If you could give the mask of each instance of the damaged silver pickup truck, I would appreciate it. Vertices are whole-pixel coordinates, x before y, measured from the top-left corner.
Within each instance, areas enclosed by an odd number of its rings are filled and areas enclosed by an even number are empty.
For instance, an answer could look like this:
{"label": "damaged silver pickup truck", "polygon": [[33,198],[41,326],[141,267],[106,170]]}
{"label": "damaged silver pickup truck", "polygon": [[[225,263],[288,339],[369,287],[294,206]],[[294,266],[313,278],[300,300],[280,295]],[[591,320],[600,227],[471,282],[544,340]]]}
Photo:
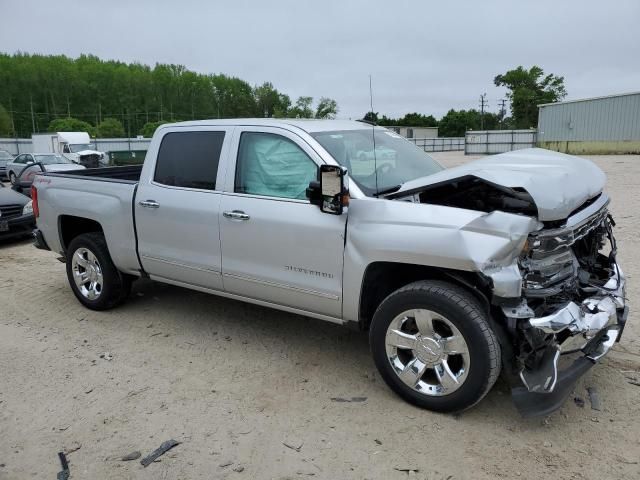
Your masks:
{"label": "damaged silver pickup truck", "polygon": [[624,276],[616,261],[616,245],[603,172],[588,160],[536,148],[501,154],[447,170],[419,149],[389,130],[356,122],[246,119],[190,122],[161,126],[154,135],[144,165],[36,175],[31,193],[37,221],[36,246],[62,254],[72,292],[88,309],[103,310],[124,302],[135,278],[142,277],[297,313],[369,331],[373,359],[386,383],[404,399],[421,407],[446,412],[473,407],[489,391],[502,371],[512,388],[514,403],[523,416],[545,415],[560,407],[578,379],[620,339],[627,317]]}

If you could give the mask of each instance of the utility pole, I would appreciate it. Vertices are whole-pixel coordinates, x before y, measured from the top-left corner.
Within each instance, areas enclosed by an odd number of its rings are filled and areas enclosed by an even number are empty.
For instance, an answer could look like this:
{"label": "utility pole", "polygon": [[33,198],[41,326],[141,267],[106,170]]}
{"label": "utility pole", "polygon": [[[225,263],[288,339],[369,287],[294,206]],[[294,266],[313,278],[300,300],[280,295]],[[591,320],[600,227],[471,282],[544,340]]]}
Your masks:
{"label": "utility pole", "polygon": [[500,120],[501,126],[504,126],[504,120],[506,113],[505,104],[506,106],[506,99],[500,99],[498,102],[500,106]]}
{"label": "utility pole", "polygon": [[36,129],[35,128],[35,121],[33,108],[33,104],[32,95],[30,95],[30,106],[32,125],[32,133],[35,133]]}
{"label": "utility pole", "polygon": [[487,107],[488,103],[486,99],[486,93],[483,93],[480,97],[480,105],[481,111],[480,122],[481,124],[479,129],[484,130],[484,115],[485,107]]}
{"label": "utility pole", "polygon": [[14,116],[14,115],[12,103],[12,98],[10,95],[9,100],[9,108],[11,123],[11,129],[15,137],[16,135],[17,137],[15,129]]}

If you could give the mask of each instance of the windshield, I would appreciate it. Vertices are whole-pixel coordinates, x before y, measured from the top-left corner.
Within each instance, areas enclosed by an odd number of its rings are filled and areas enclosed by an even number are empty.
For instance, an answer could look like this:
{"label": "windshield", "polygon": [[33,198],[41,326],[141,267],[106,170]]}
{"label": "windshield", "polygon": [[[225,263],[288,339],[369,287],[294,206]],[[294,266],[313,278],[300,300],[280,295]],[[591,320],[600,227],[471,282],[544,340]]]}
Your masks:
{"label": "windshield", "polygon": [[35,157],[35,162],[39,162],[45,165],[61,164],[65,164],[74,163],[60,155],[55,154],[51,154],[41,155],[37,154],[33,156]]}
{"label": "windshield", "polygon": [[70,147],[69,148],[72,153],[77,153],[86,150],[94,150],[94,149],[93,145],[89,144],[72,144],[68,146]]}
{"label": "windshield", "polygon": [[[343,166],[347,168],[351,179],[358,185],[365,194],[370,196],[396,189],[405,182],[441,171],[443,167],[423,151],[396,133],[381,129],[368,128],[360,130],[349,130],[311,133],[313,137]],[[374,132],[375,134],[375,156],[374,153]]]}

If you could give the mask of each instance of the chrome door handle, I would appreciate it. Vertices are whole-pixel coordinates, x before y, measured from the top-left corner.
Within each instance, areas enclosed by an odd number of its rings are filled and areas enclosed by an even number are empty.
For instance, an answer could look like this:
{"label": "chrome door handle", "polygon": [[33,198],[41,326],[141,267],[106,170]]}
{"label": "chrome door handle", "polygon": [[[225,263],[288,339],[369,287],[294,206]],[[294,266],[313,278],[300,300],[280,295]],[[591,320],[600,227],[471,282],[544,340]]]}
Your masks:
{"label": "chrome door handle", "polygon": [[139,204],[140,206],[148,208],[156,209],[160,207],[159,203],[153,200],[146,200],[144,201],[140,201]]}
{"label": "chrome door handle", "polygon": [[250,219],[250,216],[242,211],[236,210],[232,210],[234,211],[224,211],[223,214],[224,217],[227,218],[234,220],[243,220],[245,221]]}

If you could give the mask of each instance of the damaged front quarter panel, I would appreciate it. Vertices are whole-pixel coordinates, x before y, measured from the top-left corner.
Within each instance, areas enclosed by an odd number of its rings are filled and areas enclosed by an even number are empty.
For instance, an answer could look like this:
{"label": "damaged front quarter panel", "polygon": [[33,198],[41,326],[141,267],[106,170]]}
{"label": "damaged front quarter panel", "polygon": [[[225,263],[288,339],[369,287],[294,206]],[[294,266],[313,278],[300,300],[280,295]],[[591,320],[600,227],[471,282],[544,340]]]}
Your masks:
{"label": "damaged front quarter panel", "polygon": [[361,283],[368,265],[374,262],[391,262],[481,273],[493,281],[495,292],[501,296],[519,298],[522,278],[518,271],[517,260],[530,232],[539,228],[539,222],[533,217],[496,211],[490,213],[400,200],[396,201],[351,199],[349,207],[349,226],[346,240],[344,278],[344,317],[357,322],[358,317]]}
{"label": "damaged front quarter panel", "polygon": [[509,239],[501,248],[493,253],[492,257],[485,262],[477,265],[480,272],[492,280],[494,297],[505,298],[519,298],[522,290],[522,275],[518,263],[518,258],[524,247],[530,233],[540,228],[541,224],[535,218],[496,211],[477,218],[460,229],[465,232],[479,232],[494,236],[501,235]]}

